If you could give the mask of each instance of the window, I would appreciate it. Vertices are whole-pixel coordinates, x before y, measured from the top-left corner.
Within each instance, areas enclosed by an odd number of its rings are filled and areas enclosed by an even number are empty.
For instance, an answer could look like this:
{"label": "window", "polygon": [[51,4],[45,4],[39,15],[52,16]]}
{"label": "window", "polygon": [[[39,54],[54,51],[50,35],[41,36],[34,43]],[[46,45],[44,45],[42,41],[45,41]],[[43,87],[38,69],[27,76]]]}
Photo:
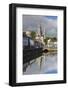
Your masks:
{"label": "window", "polygon": [[34,41],[30,39],[30,46],[33,46],[34,45]]}
{"label": "window", "polygon": [[28,46],[28,38],[24,37],[23,38],[23,46]]}

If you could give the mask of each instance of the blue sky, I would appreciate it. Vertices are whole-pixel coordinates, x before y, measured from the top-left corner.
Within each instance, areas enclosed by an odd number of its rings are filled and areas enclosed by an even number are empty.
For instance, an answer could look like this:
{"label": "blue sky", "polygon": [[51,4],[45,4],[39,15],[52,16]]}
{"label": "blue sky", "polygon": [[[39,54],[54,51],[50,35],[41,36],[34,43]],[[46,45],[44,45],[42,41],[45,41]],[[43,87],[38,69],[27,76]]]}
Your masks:
{"label": "blue sky", "polygon": [[46,17],[49,19],[53,19],[53,20],[57,19],[57,16],[43,16]]}
{"label": "blue sky", "polygon": [[[47,21],[48,21],[48,24],[47,24],[46,36],[53,36],[53,37],[57,37],[57,16],[44,16],[44,18],[47,18],[48,19]],[[51,24],[53,24],[53,28]],[[52,23],[50,24],[50,23]],[[51,26],[50,26],[51,25]],[[49,27],[50,27],[50,28]]]}

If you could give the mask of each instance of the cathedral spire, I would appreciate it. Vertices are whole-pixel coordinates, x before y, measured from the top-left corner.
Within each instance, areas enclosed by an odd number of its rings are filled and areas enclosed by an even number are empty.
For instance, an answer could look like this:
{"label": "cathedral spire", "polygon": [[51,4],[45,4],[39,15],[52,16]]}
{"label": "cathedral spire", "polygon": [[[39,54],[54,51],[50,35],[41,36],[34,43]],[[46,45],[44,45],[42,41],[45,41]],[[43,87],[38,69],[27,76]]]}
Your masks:
{"label": "cathedral spire", "polygon": [[42,30],[41,23],[40,25],[40,35],[42,36],[43,35]]}

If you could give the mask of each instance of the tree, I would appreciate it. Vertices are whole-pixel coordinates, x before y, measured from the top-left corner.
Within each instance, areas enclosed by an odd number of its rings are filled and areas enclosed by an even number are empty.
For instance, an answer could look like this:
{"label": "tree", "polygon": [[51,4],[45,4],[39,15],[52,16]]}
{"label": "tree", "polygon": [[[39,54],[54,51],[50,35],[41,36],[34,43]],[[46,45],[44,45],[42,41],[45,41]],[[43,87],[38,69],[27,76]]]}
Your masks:
{"label": "tree", "polygon": [[44,38],[44,43],[47,44],[47,40],[45,39]]}
{"label": "tree", "polygon": [[36,32],[32,31],[30,35],[31,35],[32,39],[35,39],[36,35]]}
{"label": "tree", "polygon": [[52,42],[56,42],[57,40],[57,38],[55,37],[46,37],[44,40],[44,41],[46,45],[48,41],[50,38]]}
{"label": "tree", "polygon": [[50,39],[54,42],[58,40],[56,39],[58,38],[54,37]]}
{"label": "tree", "polygon": [[47,36],[44,40],[44,41],[47,46],[47,43],[50,38],[48,37]]}

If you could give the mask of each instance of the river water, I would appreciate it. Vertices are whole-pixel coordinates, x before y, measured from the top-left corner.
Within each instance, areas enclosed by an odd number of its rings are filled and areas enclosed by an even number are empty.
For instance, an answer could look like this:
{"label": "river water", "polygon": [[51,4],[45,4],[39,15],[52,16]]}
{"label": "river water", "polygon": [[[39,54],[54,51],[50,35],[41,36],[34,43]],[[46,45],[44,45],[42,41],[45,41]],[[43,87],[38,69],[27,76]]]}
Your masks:
{"label": "river water", "polygon": [[23,67],[23,74],[25,75],[38,74],[53,74],[57,73],[57,54],[58,53],[54,52],[49,53],[51,52],[47,53],[44,53],[39,57],[30,61],[30,62],[24,64]]}

